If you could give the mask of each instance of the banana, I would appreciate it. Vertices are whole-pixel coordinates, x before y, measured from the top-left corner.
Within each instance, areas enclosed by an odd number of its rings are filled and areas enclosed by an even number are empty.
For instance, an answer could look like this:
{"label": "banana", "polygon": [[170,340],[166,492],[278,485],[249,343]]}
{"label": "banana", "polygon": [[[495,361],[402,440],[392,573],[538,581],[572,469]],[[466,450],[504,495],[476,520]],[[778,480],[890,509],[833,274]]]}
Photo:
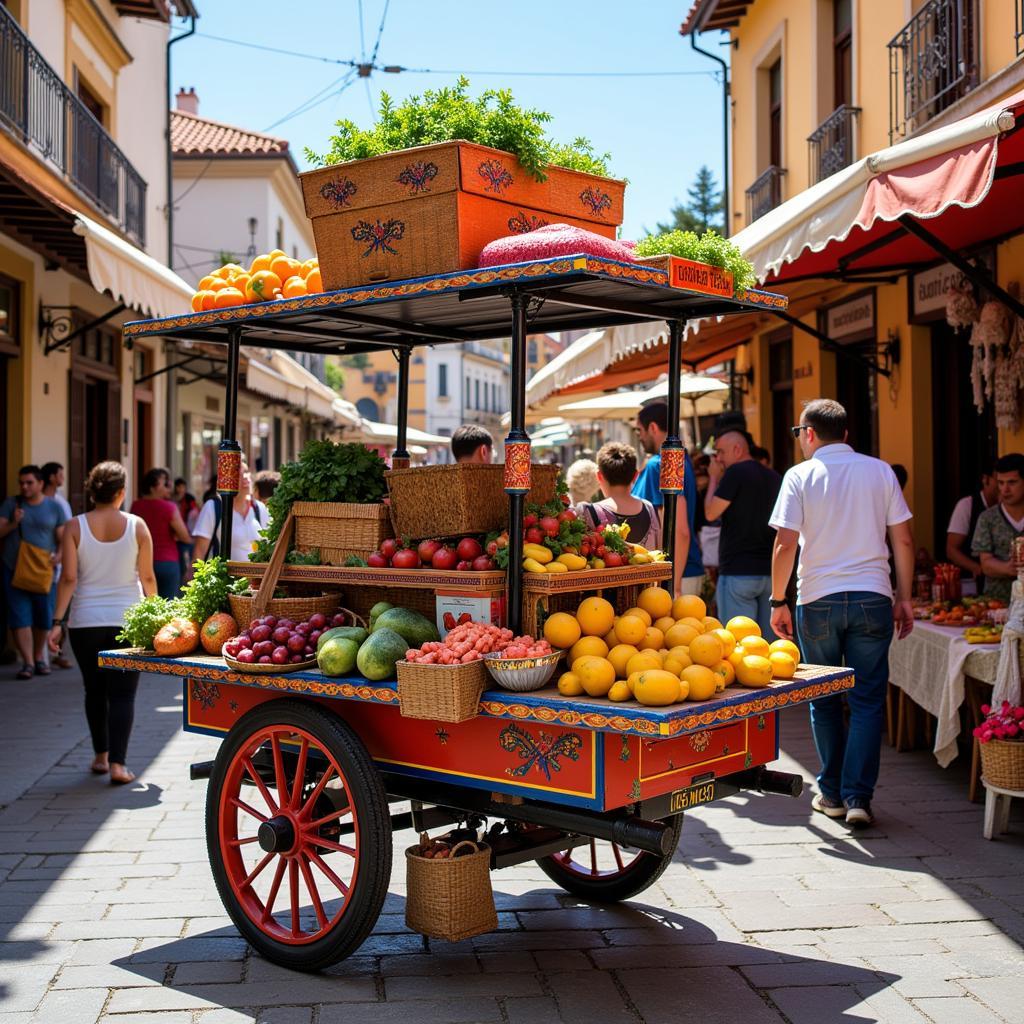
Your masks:
{"label": "banana", "polygon": [[586,568],[586,559],[578,555],[568,553],[564,553],[558,557],[555,561],[564,565],[570,571],[578,571]]}
{"label": "banana", "polygon": [[653,560],[650,554],[645,551],[633,555],[630,559],[630,564],[650,564]]}
{"label": "banana", "polygon": [[537,544],[525,544],[523,548],[523,553],[524,557],[533,559],[543,565],[545,565],[553,560],[553,555],[550,549],[545,546]]}
{"label": "banana", "polygon": [[649,554],[648,550],[643,545],[637,544],[633,544],[632,548],[635,554]]}
{"label": "banana", "polygon": [[566,573],[569,571],[567,566],[563,563],[558,561],[553,561],[544,566],[544,570],[548,573],[555,574],[562,573]]}
{"label": "banana", "polygon": [[532,558],[525,558],[523,562],[523,567],[527,572],[536,573],[545,573],[546,569],[544,565]]}

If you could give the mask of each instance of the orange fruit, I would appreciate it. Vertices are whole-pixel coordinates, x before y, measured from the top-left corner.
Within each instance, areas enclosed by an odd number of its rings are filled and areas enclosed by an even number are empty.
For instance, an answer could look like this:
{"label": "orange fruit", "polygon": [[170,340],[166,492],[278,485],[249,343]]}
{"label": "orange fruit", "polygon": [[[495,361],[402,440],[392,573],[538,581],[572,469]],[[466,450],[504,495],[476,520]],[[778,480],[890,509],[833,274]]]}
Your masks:
{"label": "orange fruit", "polygon": [[675,657],[670,653],[663,661],[662,668],[676,676],[680,677],[683,670],[692,663],[688,657],[682,659]]}
{"label": "orange fruit", "polygon": [[602,637],[609,650],[617,645],[620,641],[617,635],[614,627]]}
{"label": "orange fruit", "polygon": [[782,651],[790,654],[796,663],[800,662],[801,656],[800,652],[796,644],[790,640],[780,638],[773,641],[770,645],[770,652]]}
{"label": "orange fruit", "polygon": [[638,649],[631,644],[625,643],[621,643],[612,647],[608,653],[607,658],[612,664],[615,670],[617,677],[622,678],[627,676],[626,668],[629,661],[632,657],[638,653]]}
{"label": "orange fruit", "polygon": [[614,631],[619,642],[623,644],[639,644],[644,638],[648,627],[643,620],[634,615],[627,614],[620,617],[615,624]]}
{"label": "orange fruit", "polygon": [[627,677],[637,672],[662,668],[662,664],[660,656],[654,651],[649,650],[640,651],[627,660],[626,671]]}
{"label": "orange fruit", "polygon": [[286,257],[287,255],[282,249],[276,248],[271,250],[268,256],[271,262],[275,259],[281,257]]}
{"label": "orange fruit", "polygon": [[221,279],[215,277],[212,275],[206,275],[197,283],[197,291],[209,290],[213,282]]}
{"label": "orange fruit", "polygon": [[705,632],[703,621],[694,617],[684,617],[684,618],[677,620],[677,625],[682,624],[689,625],[699,633]]}
{"label": "orange fruit", "polygon": [[600,637],[592,636],[583,636],[571,647],[568,659],[570,666],[580,657],[589,656],[606,657],[610,649]]}
{"label": "orange fruit", "polygon": [[211,276],[215,277],[222,280],[227,280],[231,273],[227,264],[212,272]]}
{"label": "orange fruit", "polygon": [[293,276],[297,276],[300,265],[299,261],[285,255],[282,255],[272,259],[269,269],[279,277],[282,282]]}
{"label": "orange fruit", "polygon": [[680,595],[672,602],[671,613],[676,620],[691,617],[701,620],[707,613],[705,602],[697,595]]}
{"label": "orange fruit", "polygon": [[702,620],[704,627],[704,631],[707,632],[717,629],[724,628],[720,620],[711,616],[704,616]]}
{"label": "orange fruit", "polygon": [[664,670],[649,670],[640,673],[634,683],[633,694],[639,703],[649,706],[663,706],[679,702],[681,688],[679,679],[671,673]]}
{"label": "orange fruit", "polygon": [[675,620],[670,616],[663,616],[654,621],[653,626],[665,633],[675,625]]}
{"label": "orange fruit", "polygon": [[676,623],[670,629],[665,632],[665,637],[666,643],[669,647],[682,646],[687,647],[696,637],[700,635],[700,631],[690,625],[683,623]]}
{"label": "orange fruit", "polygon": [[689,655],[688,646],[673,646],[669,652],[669,659],[678,661],[682,663],[683,667],[687,667],[693,663]]}
{"label": "orange fruit", "polygon": [[584,691],[579,679],[573,672],[564,672],[559,678],[557,684],[558,692],[564,696],[578,696],[583,695]]}
{"label": "orange fruit", "polygon": [[227,272],[223,276],[229,279],[237,275],[246,273],[245,268],[236,263],[231,262],[223,265],[221,271]]}
{"label": "orange fruit", "polygon": [[684,670],[682,677],[683,688],[687,691],[686,696],[682,699],[697,700],[706,700],[714,696],[717,689],[717,677],[711,668],[701,665],[692,665]]}
{"label": "orange fruit", "polygon": [[246,294],[249,302],[260,302],[272,300],[275,296],[275,292],[281,288],[281,279],[270,270],[259,270],[253,274],[247,286]]}
{"label": "orange fruit", "polygon": [[246,301],[245,295],[237,289],[231,287],[227,287],[215,293],[214,308],[224,308],[243,305]]}
{"label": "orange fruit", "polygon": [[307,289],[307,293],[311,294],[323,292],[323,287],[320,268],[316,267],[309,271],[305,278]]}
{"label": "orange fruit", "polygon": [[724,656],[727,657],[735,650],[737,643],[736,639],[731,632],[723,628],[720,628],[710,631],[722,641],[724,649]]}
{"label": "orange fruit", "polygon": [[244,294],[251,279],[249,274],[245,273],[236,275],[229,279],[229,286],[236,288]]}
{"label": "orange fruit", "polygon": [[766,687],[772,679],[773,667],[770,659],[757,655],[746,655],[740,660],[739,664],[735,666],[737,679],[742,685],[753,688]]}
{"label": "orange fruit", "polygon": [[208,290],[200,290],[193,294],[191,302],[191,307],[193,311],[197,312],[213,307],[213,301],[215,297],[215,292]]}
{"label": "orange fruit", "polygon": [[644,589],[640,594],[637,600],[637,605],[649,613],[653,620],[670,614],[672,609],[673,601],[670,593],[658,586],[652,586]]}
{"label": "orange fruit", "polygon": [[574,616],[564,612],[556,612],[548,617],[544,624],[543,631],[543,637],[555,648],[563,649],[572,647],[580,637],[581,633],[579,625]]}
{"label": "orange fruit", "polygon": [[719,679],[718,688],[719,693],[735,681],[735,668],[731,662],[724,660],[711,669]]}
{"label": "orange fruit", "polygon": [[796,661],[788,651],[779,650],[770,653],[768,657],[772,670],[772,677],[786,680],[794,678],[796,670]]}
{"label": "orange fruit", "polygon": [[218,277],[214,277],[209,285],[209,290],[215,291],[219,291],[225,288],[229,287],[229,282],[225,279]]}
{"label": "orange fruit", "polygon": [[271,261],[271,257],[266,254],[255,256],[250,266],[249,273],[252,275],[259,271],[270,269]]}
{"label": "orange fruit", "polygon": [[760,628],[754,620],[746,616],[734,616],[725,626],[733,635],[738,642],[748,636],[760,636],[761,632]]}
{"label": "orange fruit", "polygon": [[721,640],[713,634],[703,634],[693,639],[688,648],[689,657],[695,664],[710,668],[723,660],[724,650]]}
{"label": "orange fruit", "polygon": [[617,680],[612,686],[606,695],[609,701],[620,702],[628,701],[632,696],[632,692],[629,688],[626,680]]}
{"label": "orange fruit", "polygon": [[642,619],[646,627],[653,625],[653,619],[647,611],[639,607],[634,606],[623,613],[624,616],[627,615],[636,617]]}
{"label": "orange fruit", "polygon": [[613,606],[605,599],[598,597],[588,597],[579,606],[576,613],[576,617],[579,622],[584,635],[599,637],[603,636],[611,630],[614,624],[615,612]]}
{"label": "orange fruit", "polygon": [[318,259],[315,257],[303,261],[300,265],[299,274],[304,280],[311,271],[318,268]]}
{"label": "orange fruit", "polygon": [[578,677],[583,688],[589,696],[596,697],[606,696],[614,683],[616,678],[615,670],[610,661],[603,657],[585,656],[576,660],[572,666],[572,673]]}
{"label": "orange fruit", "polygon": [[307,294],[306,282],[300,276],[294,275],[285,281],[282,287],[282,294],[284,298],[289,298],[303,296]]}
{"label": "orange fruit", "polygon": [[642,650],[648,650],[658,651],[664,647],[665,643],[665,637],[661,630],[651,626],[646,629],[644,637],[637,646]]}
{"label": "orange fruit", "polygon": [[770,652],[770,647],[767,641],[763,637],[750,635],[745,637],[739,641],[738,647],[742,649],[745,655],[757,655],[763,657],[767,657]]}

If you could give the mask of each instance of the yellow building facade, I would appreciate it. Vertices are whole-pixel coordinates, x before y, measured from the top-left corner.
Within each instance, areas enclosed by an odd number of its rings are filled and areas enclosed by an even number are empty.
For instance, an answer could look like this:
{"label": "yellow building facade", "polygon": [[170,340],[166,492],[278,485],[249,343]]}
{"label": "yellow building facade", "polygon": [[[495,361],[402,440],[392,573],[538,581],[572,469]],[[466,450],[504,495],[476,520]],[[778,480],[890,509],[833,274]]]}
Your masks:
{"label": "yellow building facade", "polygon": [[[812,186],[867,155],[962,119],[1024,89],[1024,6],[1014,0],[696,0],[682,25],[683,35],[694,34],[702,49],[729,54],[729,228],[733,235]],[[978,473],[997,455],[1024,449],[1024,436],[996,430],[991,402],[981,414],[972,404],[969,336],[955,333],[945,322],[945,288],[960,275],[937,256],[925,263],[894,267],[865,279],[809,278],[764,286],[788,294],[791,314],[830,340],[830,344],[772,316],[751,317],[702,330],[688,342],[692,356],[735,340],[734,369],[746,373],[742,403],[752,433],[772,452],[774,464],[782,470],[800,458],[788,428],[798,420],[802,402],[819,397],[837,398],[848,408],[853,446],[908,469],[906,495],[914,512],[916,541],[942,560],[946,522],[957,499],[976,490]],[[993,271],[997,283],[1014,295],[1024,275],[1024,239],[1019,236],[993,240],[973,252]]]}

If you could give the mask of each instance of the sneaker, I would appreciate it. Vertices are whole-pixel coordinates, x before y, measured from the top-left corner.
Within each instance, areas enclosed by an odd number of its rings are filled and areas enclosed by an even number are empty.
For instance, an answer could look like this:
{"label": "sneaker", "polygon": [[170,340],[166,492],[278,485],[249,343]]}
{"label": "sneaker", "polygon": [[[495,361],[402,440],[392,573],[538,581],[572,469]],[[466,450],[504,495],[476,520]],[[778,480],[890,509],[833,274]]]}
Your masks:
{"label": "sneaker", "polygon": [[846,824],[853,828],[862,828],[867,827],[873,824],[874,820],[870,805],[867,800],[851,800],[848,805],[845,817]]}
{"label": "sneaker", "polygon": [[812,809],[818,812],[822,813],[831,818],[841,818],[847,815],[847,810],[843,803],[834,799],[819,793],[814,796],[812,800]]}

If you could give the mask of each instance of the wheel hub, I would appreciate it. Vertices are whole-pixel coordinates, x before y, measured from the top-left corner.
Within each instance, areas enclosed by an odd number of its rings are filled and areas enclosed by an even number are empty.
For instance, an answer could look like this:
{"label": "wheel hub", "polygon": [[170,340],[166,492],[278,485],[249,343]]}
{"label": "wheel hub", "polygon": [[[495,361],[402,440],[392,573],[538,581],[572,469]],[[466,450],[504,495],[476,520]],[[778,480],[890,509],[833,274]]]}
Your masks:
{"label": "wheel hub", "polygon": [[261,823],[258,829],[257,836],[259,845],[266,853],[287,853],[295,844],[295,831],[292,821],[287,817],[280,814]]}

